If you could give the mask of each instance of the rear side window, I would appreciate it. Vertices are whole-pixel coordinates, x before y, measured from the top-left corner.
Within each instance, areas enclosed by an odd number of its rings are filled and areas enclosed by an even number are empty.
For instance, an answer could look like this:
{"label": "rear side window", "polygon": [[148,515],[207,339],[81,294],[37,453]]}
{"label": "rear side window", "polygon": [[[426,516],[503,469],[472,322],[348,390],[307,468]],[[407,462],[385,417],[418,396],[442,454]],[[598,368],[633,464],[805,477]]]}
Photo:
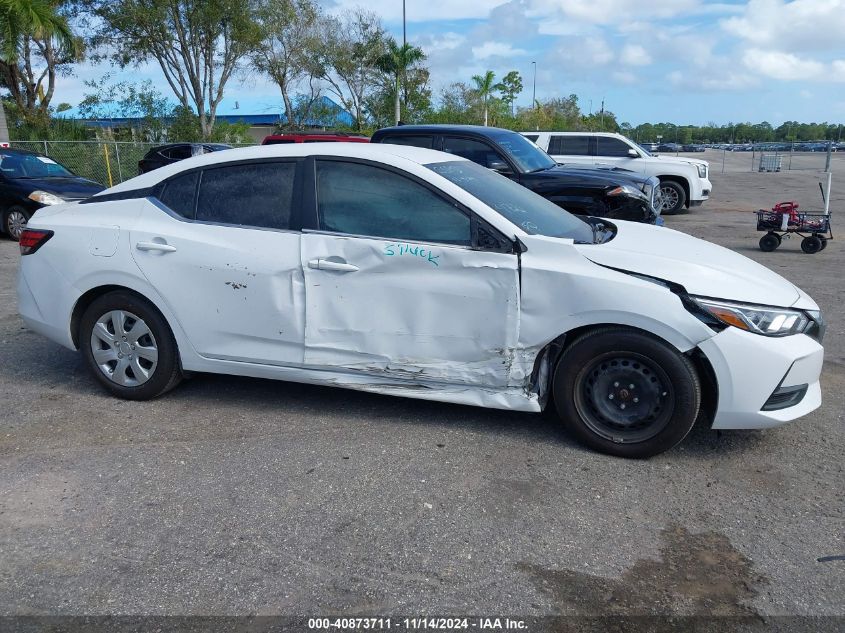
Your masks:
{"label": "rear side window", "polygon": [[295,142],[294,140],[290,139],[265,139],[262,144],[264,145],[285,144],[291,144]]}
{"label": "rear side window", "polygon": [[318,138],[316,139],[306,139],[302,142],[307,143],[314,143],[335,142],[339,142],[335,139],[328,139]]}
{"label": "rear side window", "polygon": [[387,170],[364,164],[337,161],[317,161],[317,192],[320,226],[321,230],[357,235],[416,241],[464,245],[472,244],[470,217],[448,201],[411,179]]}
{"label": "rear side window", "polygon": [[599,136],[597,139],[597,156],[618,157],[629,157],[628,151],[632,148],[628,144],[616,138]]}
{"label": "rear side window", "polygon": [[296,162],[263,162],[226,166],[203,170],[197,203],[196,220],[219,223],[278,229],[289,229],[296,167]]}
{"label": "rear side window", "polygon": [[189,145],[182,145],[170,148],[161,152],[167,158],[175,160],[181,160],[189,158],[192,156],[192,147]]}
{"label": "rear side window", "polygon": [[549,142],[548,154],[587,156],[590,154],[589,149],[590,136],[568,135],[551,135]]}
{"label": "rear side window", "polygon": [[415,135],[398,136],[388,136],[384,138],[383,143],[424,148],[430,149],[433,148],[433,136]]}
{"label": "rear side window", "polygon": [[173,211],[183,217],[190,219],[194,219],[194,204],[197,184],[199,176],[199,172],[195,171],[180,175],[175,177],[167,181],[162,192],[158,197],[161,202]]}

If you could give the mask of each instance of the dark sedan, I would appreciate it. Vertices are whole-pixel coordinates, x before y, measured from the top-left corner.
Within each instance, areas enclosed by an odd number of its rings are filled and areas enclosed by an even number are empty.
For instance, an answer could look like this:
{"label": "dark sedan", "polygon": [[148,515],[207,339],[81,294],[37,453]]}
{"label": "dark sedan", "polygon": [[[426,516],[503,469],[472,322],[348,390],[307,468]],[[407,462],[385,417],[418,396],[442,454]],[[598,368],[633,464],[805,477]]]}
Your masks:
{"label": "dark sedan", "polygon": [[229,145],[216,143],[176,143],[151,148],[139,162],[138,167],[139,175],[178,161],[212,152],[220,151],[233,148]]}
{"label": "dark sedan", "polygon": [[85,199],[103,190],[104,186],[76,175],[49,157],[23,150],[4,148],[0,150],[0,210],[2,210],[2,231],[14,240],[18,240],[29,219],[37,209],[50,205]]}
{"label": "dark sedan", "polygon": [[644,177],[628,170],[608,170],[560,165],[535,144],[523,136],[512,131],[491,127],[444,125],[421,125],[417,126],[400,126],[378,130],[372,137],[371,142],[416,146],[439,150],[466,158],[495,171],[519,183],[574,214],[650,223],[655,223],[659,214],[657,179]]}

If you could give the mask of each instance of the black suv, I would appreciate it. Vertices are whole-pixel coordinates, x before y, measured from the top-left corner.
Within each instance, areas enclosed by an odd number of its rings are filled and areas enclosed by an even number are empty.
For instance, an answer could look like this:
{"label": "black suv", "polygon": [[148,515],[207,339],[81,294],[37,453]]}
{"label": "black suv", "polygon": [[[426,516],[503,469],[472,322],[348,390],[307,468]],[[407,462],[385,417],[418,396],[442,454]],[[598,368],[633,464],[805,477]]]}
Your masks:
{"label": "black suv", "polygon": [[230,145],[215,143],[176,143],[151,148],[143,158],[139,161],[138,168],[139,175],[169,164],[195,156],[199,156],[207,153],[231,149]]}
{"label": "black suv", "polygon": [[443,125],[411,125],[386,128],[376,131],[370,142],[406,145],[438,150],[464,157],[514,180],[572,213],[614,219],[656,223],[662,203],[657,179],[644,177],[624,169],[613,169],[561,166],[535,144],[518,133],[498,128],[475,126]]}

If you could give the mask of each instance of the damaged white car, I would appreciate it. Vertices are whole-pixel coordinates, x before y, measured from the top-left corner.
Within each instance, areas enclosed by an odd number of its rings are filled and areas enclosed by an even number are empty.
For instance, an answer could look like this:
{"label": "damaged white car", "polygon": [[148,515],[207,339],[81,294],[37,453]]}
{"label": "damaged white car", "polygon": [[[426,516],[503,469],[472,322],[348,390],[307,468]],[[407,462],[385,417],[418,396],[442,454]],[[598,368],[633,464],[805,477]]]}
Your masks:
{"label": "damaged white car", "polygon": [[803,292],[771,271],[731,251],[665,228],[573,216],[508,179],[453,155],[407,146],[333,143],[258,147],[203,155],[139,176],[82,202],[39,209],[20,239],[19,309],[28,327],[69,348],[81,350],[94,375],[113,395],[133,399],[153,398],[176,386],[184,372],[212,372],[339,386],[386,394],[532,412],[554,405],[564,425],[587,446],[615,455],[646,458],[681,442],[697,419],[717,429],[774,427],[820,407],[823,323],[817,305]]}

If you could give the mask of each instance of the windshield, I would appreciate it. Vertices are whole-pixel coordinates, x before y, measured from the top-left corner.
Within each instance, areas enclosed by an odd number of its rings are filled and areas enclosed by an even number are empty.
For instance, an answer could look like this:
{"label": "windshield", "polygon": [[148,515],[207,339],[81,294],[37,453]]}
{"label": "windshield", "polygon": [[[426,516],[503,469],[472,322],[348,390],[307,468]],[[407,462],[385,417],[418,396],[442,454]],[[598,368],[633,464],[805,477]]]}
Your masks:
{"label": "windshield", "polygon": [[580,243],[594,243],[594,235],[592,227],[582,220],[535,193],[505,177],[470,161],[455,161],[425,165],[431,170],[447,179],[480,200],[527,233],[562,238],[568,238]]}
{"label": "windshield", "polygon": [[72,173],[48,157],[32,154],[0,153],[0,172],[6,177],[12,179],[62,177],[74,177]]}
{"label": "windshield", "polygon": [[521,135],[513,132],[505,132],[497,134],[491,134],[490,137],[518,166],[523,172],[535,172],[553,167],[557,164],[549,155],[528,139]]}

